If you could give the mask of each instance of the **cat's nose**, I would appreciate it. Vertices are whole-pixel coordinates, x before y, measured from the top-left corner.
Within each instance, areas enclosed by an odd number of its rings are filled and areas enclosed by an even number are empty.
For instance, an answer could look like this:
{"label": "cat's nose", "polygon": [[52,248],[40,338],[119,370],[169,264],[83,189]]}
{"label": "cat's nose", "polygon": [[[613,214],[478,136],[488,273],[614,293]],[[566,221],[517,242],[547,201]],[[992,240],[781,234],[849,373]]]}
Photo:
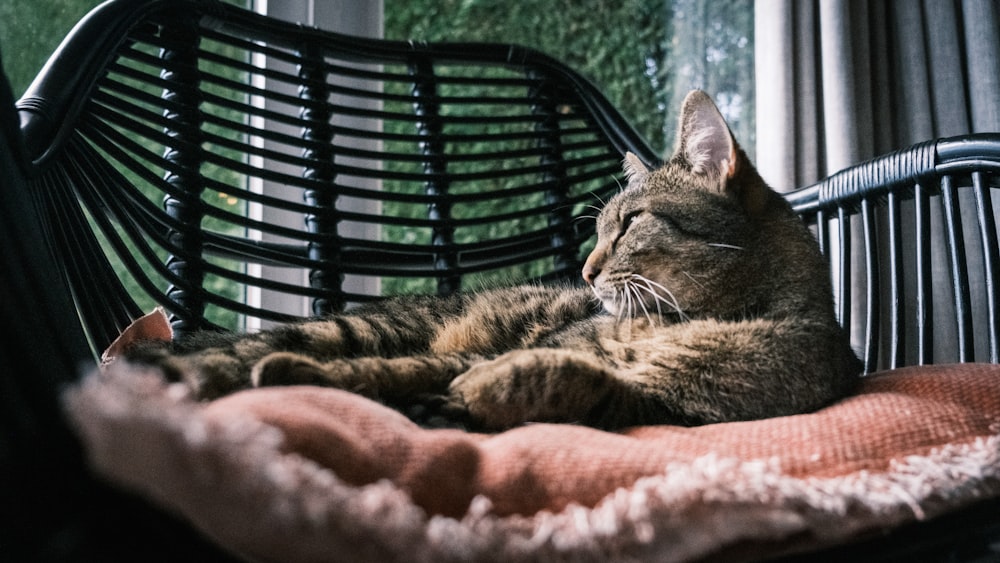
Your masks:
{"label": "cat's nose", "polygon": [[602,266],[606,261],[607,255],[605,246],[598,244],[591,252],[585,261],[581,274],[584,280],[588,285],[593,286],[602,271]]}

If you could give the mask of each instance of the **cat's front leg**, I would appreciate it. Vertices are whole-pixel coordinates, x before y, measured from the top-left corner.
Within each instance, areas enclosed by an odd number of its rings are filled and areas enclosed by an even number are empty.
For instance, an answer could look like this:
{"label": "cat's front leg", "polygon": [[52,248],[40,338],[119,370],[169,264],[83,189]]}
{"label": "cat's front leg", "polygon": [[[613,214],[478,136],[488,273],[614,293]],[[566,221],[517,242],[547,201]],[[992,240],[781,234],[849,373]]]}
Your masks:
{"label": "cat's front leg", "polygon": [[540,348],[513,351],[476,365],[455,379],[449,387],[449,394],[453,402],[467,410],[473,423],[484,430],[498,431],[530,422],[564,422],[603,426],[602,409],[622,394],[623,386],[608,365],[592,354],[573,350]]}
{"label": "cat's front leg", "polygon": [[123,356],[122,361],[132,364],[156,368],[160,370],[169,382],[182,382],[188,386],[195,397],[201,400],[211,400],[250,387],[249,369],[245,361],[235,355],[227,348],[207,348],[195,354],[183,355],[176,354],[169,348],[169,344],[161,341],[136,342]]}
{"label": "cat's front leg", "polygon": [[254,364],[250,372],[250,379],[254,387],[286,385],[310,385],[339,388],[371,398],[396,402],[424,393],[445,393],[450,382],[480,358],[475,356],[457,355],[427,355],[392,358],[371,357],[320,361],[308,356],[292,352],[276,352],[267,355]]}

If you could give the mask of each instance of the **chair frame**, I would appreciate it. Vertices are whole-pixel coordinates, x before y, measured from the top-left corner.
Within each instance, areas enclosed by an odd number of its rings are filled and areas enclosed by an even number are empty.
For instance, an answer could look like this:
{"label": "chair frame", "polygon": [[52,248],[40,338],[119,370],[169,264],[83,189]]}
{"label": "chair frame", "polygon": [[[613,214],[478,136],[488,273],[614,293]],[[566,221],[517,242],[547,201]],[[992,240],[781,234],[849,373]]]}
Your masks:
{"label": "chair frame", "polygon": [[[229,558],[184,523],[92,476],[60,409],[59,391],[94,367],[100,351],[144,311],[122,283],[131,276],[152,301],[168,310],[176,334],[220,326],[205,316],[213,307],[274,323],[304,315],[228,299],[204,282],[212,276],[309,300],[308,314],[321,314],[376,297],[344,287],[345,276],[426,278],[435,293],[456,292],[470,275],[517,264],[543,262],[542,279],[575,278],[594,226],[585,222],[590,197],[605,198],[619,188],[621,156],[629,150],[653,166],[659,159],[614,107],[584,78],[550,57],[524,47],[493,44],[422,44],[355,38],[281,22],[210,0],[116,0],[98,7],[72,31],[23,97],[15,103],[5,76],[0,85],[0,212],[3,337],[4,489],[10,543],[34,558],[75,560],[154,552],[167,556]],[[793,207],[813,228],[832,265],[840,319],[851,330],[868,371],[914,364],[976,361],[997,363],[1000,319],[996,309],[998,262],[995,190],[1000,186],[1000,133],[929,140],[848,169],[786,195]],[[994,499],[964,511],[809,556],[806,560],[901,560],[919,553],[964,560],[994,554],[1000,538],[1000,501]],[[454,229],[491,218],[456,216],[453,209],[482,197],[454,186],[497,178],[507,182],[491,198],[540,197],[525,213],[541,218],[512,239],[458,241]],[[206,71],[200,58],[219,59],[218,52],[198,47],[207,41],[244,52],[265,52],[295,70],[241,68],[243,72],[297,85],[295,96],[240,85],[247,98],[258,96],[298,113],[289,115],[221,97],[213,88],[229,79]],[[203,202],[206,184],[300,216],[302,228],[274,227],[278,243],[204,228],[206,215],[242,223]],[[422,217],[389,222],[430,232],[428,242],[407,247],[342,235],[340,221],[385,222],[376,214],[345,212],[336,205],[343,194],[396,201],[428,210]],[[458,148],[477,108],[517,103],[523,109],[497,120],[530,124],[503,134],[532,141],[502,150],[482,150],[491,133]],[[212,165],[237,169],[245,176],[292,185],[300,199],[269,198],[225,184],[204,171]],[[353,109],[342,100],[376,99],[385,91],[338,85],[337,76],[406,82],[409,93],[388,95],[375,111]],[[299,134],[244,129],[205,109],[207,103],[288,122]],[[299,285],[246,275],[247,263],[297,268],[310,272]],[[369,114],[413,125],[409,133],[337,123],[339,115]],[[405,194],[375,194],[363,184],[341,183],[344,175],[409,185]],[[164,193],[163,207],[136,196],[130,174]],[[343,135],[377,141],[374,149],[337,145]],[[506,74],[481,82],[465,72],[485,66]],[[163,152],[145,154],[134,140],[146,136]],[[274,150],[239,140],[255,136],[284,146]],[[289,161],[298,167],[296,175],[273,171]],[[210,128],[214,123],[242,133],[228,136]],[[388,145],[409,147],[411,152],[378,151]],[[381,167],[378,159],[395,162],[403,172]],[[476,90],[501,88],[500,99]],[[492,159],[509,165],[477,168]],[[136,45],[159,45],[156,55]],[[123,268],[111,267],[113,256],[124,260]],[[262,220],[244,227],[271,229]],[[239,266],[218,266],[220,257]],[[136,252],[124,241],[140,241]]]}

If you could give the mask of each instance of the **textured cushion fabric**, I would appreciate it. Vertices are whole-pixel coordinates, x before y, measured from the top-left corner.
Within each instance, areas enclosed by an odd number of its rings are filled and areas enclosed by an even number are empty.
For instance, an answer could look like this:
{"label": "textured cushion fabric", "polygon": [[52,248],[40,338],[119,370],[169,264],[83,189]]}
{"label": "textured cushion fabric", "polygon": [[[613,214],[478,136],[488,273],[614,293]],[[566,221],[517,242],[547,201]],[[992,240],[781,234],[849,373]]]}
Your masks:
{"label": "textured cushion fabric", "polygon": [[724,552],[736,560],[732,547],[758,543],[780,551],[786,538],[797,548],[842,541],[854,535],[929,517],[1000,494],[1000,365],[966,364],[904,368],[865,377],[857,394],[811,414],[697,427],[647,426],[608,432],[573,425],[533,424],[493,435],[419,428],[394,410],[347,392],[305,386],[249,390],[206,404],[193,402],[181,387],[168,385],[154,375],[116,364],[67,393],[66,404],[96,469],[114,482],[141,492],[184,516],[223,546],[254,558],[287,560],[465,560],[636,557],[685,562]]}
{"label": "textured cushion fabric", "polygon": [[349,484],[360,485],[387,478],[409,492],[416,503],[429,511],[455,516],[463,513],[477,493],[490,499],[497,514],[531,514],[541,510],[560,510],[572,502],[590,507],[620,487],[627,487],[641,477],[661,474],[668,463],[690,463],[708,454],[726,458],[776,461],[785,475],[796,477],[826,477],[862,471],[886,471],[890,463],[955,441],[994,434],[1000,415],[1000,375],[980,365],[905,369],[865,379],[859,394],[815,413],[756,421],[691,427],[647,426],[610,433],[572,425],[534,424],[494,435],[480,435],[451,430],[423,430],[393,411],[349,393],[306,387],[277,388],[244,392],[213,402],[205,411],[209,418],[224,419],[243,412],[286,432],[286,448],[329,468]]}

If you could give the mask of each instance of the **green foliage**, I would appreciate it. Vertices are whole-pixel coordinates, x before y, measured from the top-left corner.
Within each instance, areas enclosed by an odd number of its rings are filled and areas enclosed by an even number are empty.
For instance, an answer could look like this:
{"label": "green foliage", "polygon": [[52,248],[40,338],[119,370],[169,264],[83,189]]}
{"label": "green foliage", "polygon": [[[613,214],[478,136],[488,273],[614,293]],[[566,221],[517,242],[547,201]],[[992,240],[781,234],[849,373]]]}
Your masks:
{"label": "green foliage", "polygon": [[680,99],[692,88],[703,88],[715,98],[742,145],[754,156],[753,0],[526,0],[516,1],[474,0],[385,0],[385,34],[387,38],[429,41],[481,41],[521,44],[545,52],[575,69],[596,84],[656,151],[667,153],[672,147]]}
{"label": "green foliage", "polygon": [[668,92],[660,87],[668,71],[661,62],[669,59],[671,46],[667,33],[670,14],[664,0],[583,1],[575,0],[530,0],[501,2],[480,0],[385,0],[385,34],[387,38],[432,41],[479,41],[520,44],[537,49],[564,62],[594,82],[624,114],[653,147],[665,146],[662,110],[669,98]]}
{"label": "green foliage", "polygon": [[3,56],[4,69],[11,82],[15,97],[20,97],[53,51],[81,17],[102,1],[97,0],[5,0],[0,3],[0,52]]}
{"label": "green foliage", "polygon": [[671,68],[671,81],[665,86],[670,92],[664,126],[665,130],[671,132],[676,128],[676,112],[683,98],[691,88],[700,88],[712,95],[740,143],[752,159],[754,155],[755,133],[753,42],[753,3],[747,0],[670,0],[671,26],[670,33],[674,56],[670,64],[664,63],[663,68]]}

